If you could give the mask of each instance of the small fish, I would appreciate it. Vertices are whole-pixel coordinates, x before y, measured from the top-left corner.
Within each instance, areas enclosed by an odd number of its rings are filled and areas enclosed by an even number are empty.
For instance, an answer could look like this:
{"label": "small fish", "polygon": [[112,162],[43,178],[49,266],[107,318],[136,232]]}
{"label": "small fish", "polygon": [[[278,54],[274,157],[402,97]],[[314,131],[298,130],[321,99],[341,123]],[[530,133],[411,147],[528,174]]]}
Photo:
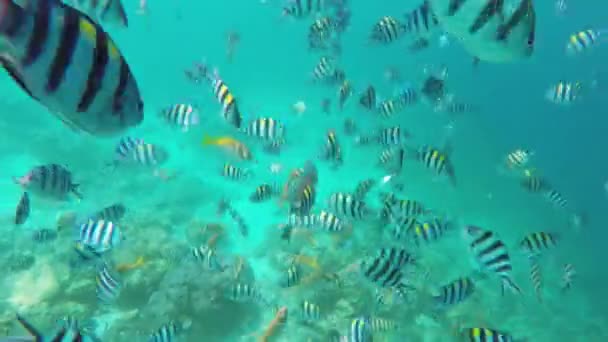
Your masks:
{"label": "small fish", "polygon": [[503,341],[505,342],[510,341],[515,342],[516,340],[510,335],[493,329],[485,328],[474,327],[472,328],[464,328],[462,331],[463,336],[465,337],[467,341],[474,342],[486,342]]}
{"label": "small fish", "polygon": [[175,322],[172,321],[163,325],[156,331],[149,336],[148,342],[171,342],[175,340],[177,336],[181,329]]}
{"label": "small fish", "polygon": [[359,97],[359,104],[364,108],[371,111],[375,109],[376,107],[376,102],[378,98],[376,94],[376,88],[373,87],[375,86],[369,85],[365,90]]}
{"label": "small fish", "polygon": [[[26,4],[21,1],[2,0],[3,13],[0,34],[4,43],[0,62],[11,77],[32,99],[47,107],[50,112],[67,126],[76,131],[85,132],[94,136],[108,136],[118,134],[141,123],[144,116],[143,109],[144,105],[136,80],[127,62],[116,44],[102,26],[97,23],[86,14],[66,5],[61,1],[33,1]],[[101,8],[109,2],[99,2]]]}
{"label": "small fish", "polygon": [[14,222],[16,225],[20,225],[24,224],[27,220],[30,214],[31,209],[30,208],[30,201],[29,196],[27,192],[23,192],[23,193],[19,201],[15,211],[15,217]]}
{"label": "small fish", "polygon": [[219,102],[222,106],[222,115],[225,121],[234,127],[240,130],[243,119],[236,100],[234,96],[228,87],[220,77],[216,70],[211,79],[211,84],[213,88],[213,92],[215,96]]}
{"label": "small fish", "polygon": [[491,231],[474,226],[467,226],[465,229],[465,235],[469,240],[469,245],[470,249],[474,255],[482,270],[488,271],[497,275],[501,280],[503,296],[506,288],[508,288],[517,293],[521,293],[521,288],[512,280],[512,266],[510,257],[506,245]]}
{"label": "small fish", "polygon": [[217,137],[205,136],[202,141],[202,146],[217,146],[228,151],[237,157],[241,160],[252,160],[253,156],[250,149],[243,143],[233,138],[229,137]]}
{"label": "small fish", "polygon": [[51,241],[56,239],[58,234],[56,230],[43,228],[42,229],[38,229],[33,232],[32,235],[32,239],[37,242],[46,242]]}
{"label": "small fish", "polygon": [[278,187],[275,183],[275,185],[265,184],[258,185],[255,190],[249,197],[250,201],[257,203],[265,201],[271,198],[276,195],[280,192]]}
{"label": "small fish", "polygon": [[125,206],[121,203],[117,203],[106,207],[95,213],[89,219],[96,220],[104,220],[108,221],[117,222],[121,220],[125,215],[127,210]]}
{"label": "small fish", "polygon": [[408,34],[413,36],[414,40],[408,49],[416,51],[429,45],[429,40],[436,32],[439,27],[439,22],[436,16],[431,9],[431,5],[426,1],[419,6],[404,15],[404,29]]}
{"label": "small fish", "polygon": [[347,101],[351,96],[353,92],[351,83],[347,80],[345,80],[340,87],[338,93],[339,102],[339,106],[340,110],[342,110]]}
{"label": "small fish", "polygon": [[413,227],[409,234],[417,242],[415,243],[419,245],[423,243],[429,243],[437,240],[443,236],[450,228],[449,222],[438,218],[435,218],[428,221],[423,222],[420,224]]}
{"label": "small fish", "polygon": [[303,320],[308,321],[319,321],[321,318],[321,310],[318,304],[312,303],[306,300],[305,300],[300,303],[300,315]]}
{"label": "small fish", "polygon": [[339,218],[335,215],[329,212],[321,210],[318,215],[318,225],[324,230],[330,232],[340,232],[346,229],[347,225]]}
{"label": "small fish", "polygon": [[331,77],[334,73],[336,69],[335,61],[332,57],[328,56],[321,56],[318,62],[315,66],[313,70],[312,75],[314,81],[323,81]]}
{"label": "small fish", "polygon": [[117,246],[123,240],[121,229],[111,221],[99,220],[90,220],[76,228],[76,237],[77,241],[99,253],[104,253]]}
{"label": "small fish", "polygon": [[372,333],[384,333],[398,330],[399,326],[397,322],[393,320],[390,320],[377,317],[371,317],[369,322],[370,324]]}
{"label": "small fish", "polygon": [[243,130],[247,135],[257,137],[264,140],[270,141],[274,141],[279,140],[283,138],[285,133],[285,128],[283,124],[277,120],[270,118],[259,118],[251,121],[249,123]]}
{"label": "small fish", "polygon": [[226,211],[232,219],[237,225],[239,229],[241,236],[246,237],[248,236],[249,228],[247,224],[241,214],[234,209],[230,203],[223,199],[219,202],[218,214],[223,215]]}
{"label": "small fish", "polygon": [[341,341],[358,342],[373,342],[372,332],[372,328],[371,323],[369,317],[359,317],[352,320],[350,325],[349,334],[347,337],[342,337]]}
{"label": "small fish", "polygon": [[221,175],[229,179],[237,181],[245,180],[251,176],[251,174],[249,170],[238,167],[228,163],[225,163],[222,169]]}
{"label": "small fish", "polygon": [[373,26],[372,31],[369,40],[386,44],[391,43],[395,41],[400,38],[406,31],[406,27],[394,18],[390,16],[384,16]]}
{"label": "small fish", "polygon": [[534,153],[528,150],[524,149],[517,149],[509,153],[508,153],[505,159],[506,164],[509,169],[522,169],[526,168],[529,162]]}
{"label": "small fish", "polygon": [[608,29],[586,29],[570,35],[568,42],[566,46],[566,53],[571,56],[581,53],[589,49],[600,41],[600,39],[604,37],[604,35],[608,33]]}
{"label": "small fish", "polygon": [[561,193],[554,189],[548,189],[543,195],[546,200],[550,203],[557,208],[566,208],[568,205],[568,201]]}
{"label": "small fish", "polygon": [[446,149],[439,149],[435,147],[426,145],[415,151],[414,157],[428,169],[432,170],[437,175],[443,175],[447,176],[451,184],[455,186],[456,182],[454,169]]}
{"label": "small fish", "polygon": [[175,104],[160,111],[160,116],[169,124],[180,128],[184,131],[188,131],[191,126],[197,126],[200,122],[199,111],[193,105],[189,104]]}
{"label": "small fish", "polygon": [[108,304],[116,300],[120,294],[122,287],[120,280],[111,272],[108,265],[105,262],[100,268],[97,275],[96,280],[96,294],[98,299],[104,304]]}
{"label": "small fish", "polygon": [[530,276],[534,289],[535,292],[539,301],[542,302],[542,285],[543,287],[542,280],[542,276],[540,268],[540,266],[537,260],[531,259]]}
{"label": "small fish", "polygon": [[408,132],[401,129],[400,126],[394,126],[392,127],[385,128],[381,130],[378,136],[378,140],[381,145],[385,146],[402,145],[404,141],[402,140],[406,137],[409,136]]}
{"label": "small fish", "polygon": [[323,50],[327,49],[330,42],[333,39],[336,32],[336,23],[331,17],[325,16],[320,16],[313,21],[309,28],[308,36],[309,48],[312,49],[318,49]]}
{"label": "small fish", "polygon": [[551,189],[549,183],[543,178],[526,170],[521,180],[520,185],[526,190],[531,193],[538,193],[545,192]]}
{"label": "small fish", "polygon": [[158,145],[147,143],[143,143],[135,146],[132,150],[130,154],[124,161],[146,167],[153,167],[161,165],[165,163],[169,158],[169,154],[167,150],[162,147]]}
{"label": "small fish", "polygon": [[559,239],[558,235],[554,233],[544,232],[536,232],[527,235],[521,240],[520,245],[523,250],[527,253],[530,258],[538,256],[544,251],[548,249],[553,248],[557,243]]}
{"label": "small fish", "polygon": [[366,207],[366,203],[356,198],[354,195],[340,192],[336,192],[331,194],[328,203],[328,208],[332,211],[336,213],[337,215],[356,220],[362,220],[368,217],[371,213],[370,209]]}
{"label": "small fish", "polygon": [[128,19],[121,0],[108,0],[104,1],[90,0],[61,0],[65,3],[85,13],[96,20],[101,23],[116,24],[121,27],[128,27]]}
{"label": "small fish", "polygon": [[380,248],[374,256],[369,257],[362,260],[359,265],[362,273],[365,278],[376,285],[382,288],[399,286],[405,282],[403,270],[406,265],[415,263],[413,256],[404,249],[398,248]]}
{"label": "small fish", "polygon": [[282,12],[283,16],[288,16],[293,17],[299,19],[307,18],[315,14],[319,14],[323,12],[326,8],[326,0],[291,0],[286,7],[284,7]]}
{"label": "small fish", "polygon": [[395,194],[391,193],[384,195],[383,204],[383,209],[381,213],[383,218],[387,219],[388,218],[411,217],[418,217],[425,214],[429,213],[429,209],[428,211],[421,202],[415,200],[409,199],[401,199],[397,198]]}
{"label": "small fish", "polygon": [[286,223],[287,226],[307,228],[313,228],[319,224],[320,216],[316,214],[300,215],[294,213],[290,214],[289,213]]}
{"label": "small fish", "polygon": [[469,298],[473,294],[475,290],[475,285],[473,281],[470,277],[462,277],[464,278],[459,278],[443,286],[439,290],[439,294],[433,297],[440,306],[451,306],[462,302]]}
{"label": "small fish", "polygon": [[198,247],[192,247],[190,251],[192,256],[198,261],[206,265],[207,269],[214,270],[218,270],[222,271],[224,268],[218,257],[215,249],[210,247],[207,245],[202,245]]}
{"label": "small fish", "polygon": [[547,90],[545,94],[545,98],[549,101],[555,104],[562,105],[568,105],[573,103],[579,100],[583,91],[583,85],[579,82],[574,82],[560,81],[552,86]]}
{"label": "small fish", "polygon": [[376,184],[376,180],[369,178],[371,179],[366,179],[358,183],[355,189],[354,194],[355,197],[360,200],[364,200],[367,194]]}
{"label": "small fish", "polygon": [[296,214],[300,216],[304,216],[309,214],[316,201],[316,187],[312,184],[307,184],[302,188],[300,193],[297,198],[290,203],[290,214]]}
{"label": "small fish", "polygon": [[415,217],[409,216],[405,216],[394,219],[394,227],[392,233],[394,238],[398,240],[402,239],[407,237],[408,238],[412,236],[412,232],[422,229],[420,223]]}
{"label": "small fish", "polygon": [[131,156],[133,151],[137,145],[143,144],[145,140],[129,136],[123,136],[118,142],[115,149],[115,158],[118,160],[123,160]]}
{"label": "small fish", "polygon": [[66,168],[58,164],[47,164],[32,168],[27,174],[19,178],[14,178],[15,182],[23,187],[29,193],[43,197],[56,200],[66,200],[69,194],[73,194],[81,200],[82,195],[78,190],[78,184],[74,183],[72,173]]}
{"label": "small fish", "polygon": [[298,285],[301,279],[301,271],[299,267],[295,264],[292,264],[286,271],[285,276],[286,276],[282,281],[281,283],[283,287],[287,288],[292,287]]}
{"label": "small fish", "polygon": [[252,284],[240,283],[235,283],[228,288],[227,294],[229,299],[233,301],[240,302],[252,302],[267,303],[260,291],[260,289]]}
{"label": "small fish", "polygon": [[561,285],[562,291],[565,291],[571,289],[573,280],[577,273],[573,265],[568,263],[563,266],[562,278],[562,282]]}
{"label": "small fish", "polygon": [[335,168],[343,163],[342,149],[341,145],[338,140],[336,132],[333,129],[328,131],[326,136],[326,140],[321,157],[326,160],[333,161]]}

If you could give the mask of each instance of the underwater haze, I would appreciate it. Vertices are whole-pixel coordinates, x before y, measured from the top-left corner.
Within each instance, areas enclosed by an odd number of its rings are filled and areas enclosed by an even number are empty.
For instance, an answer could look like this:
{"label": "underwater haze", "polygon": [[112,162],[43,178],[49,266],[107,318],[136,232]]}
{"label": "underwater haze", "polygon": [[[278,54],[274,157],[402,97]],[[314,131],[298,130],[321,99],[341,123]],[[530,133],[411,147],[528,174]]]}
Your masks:
{"label": "underwater haze", "polygon": [[[0,342],[28,336],[61,341],[174,341],[490,341],[608,341],[608,313],[604,299],[608,278],[605,267],[608,215],[608,164],[605,157],[608,93],[608,5],[597,1],[465,0],[448,14],[454,1],[272,0],[179,1],[111,0],[105,13],[97,1],[37,0],[50,6],[32,7],[13,0],[0,0],[0,38],[4,73],[0,76],[1,182],[0,218]],[[64,119],[68,116],[111,119],[119,128],[110,136],[100,125],[89,131]],[[47,15],[46,39],[34,63],[27,64],[28,49]],[[47,88],[71,36],[73,57],[61,60],[65,71],[58,91]],[[127,64],[140,96],[130,97],[121,85]],[[79,97],[96,86],[94,105],[83,111]],[[139,99],[143,102],[143,121],[126,124]],[[129,108],[119,116],[114,105],[94,114],[95,105],[104,102]],[[485,59],[487,48],[506,58],[499,63]],[[8,25],[21,27],[15,36]],[[468,29],[482,21],[480,31]]]}

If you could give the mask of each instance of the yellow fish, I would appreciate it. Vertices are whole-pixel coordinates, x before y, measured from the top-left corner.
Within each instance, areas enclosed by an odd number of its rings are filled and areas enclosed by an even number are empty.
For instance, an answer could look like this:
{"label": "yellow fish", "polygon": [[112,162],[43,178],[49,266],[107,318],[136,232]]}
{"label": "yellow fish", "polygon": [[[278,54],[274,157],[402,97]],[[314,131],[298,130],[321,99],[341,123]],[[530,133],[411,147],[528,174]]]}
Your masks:
{"label": "yellow fish", "polygon": [[225,149],[230,152],[236,154],[240,159],[249,160],[253,158],[252,154],[250,150],[246,145],[239,141],[231,137],[217,137],[205,136],[202,141],[202,146],[207,146],[211,145],[218,146]]}

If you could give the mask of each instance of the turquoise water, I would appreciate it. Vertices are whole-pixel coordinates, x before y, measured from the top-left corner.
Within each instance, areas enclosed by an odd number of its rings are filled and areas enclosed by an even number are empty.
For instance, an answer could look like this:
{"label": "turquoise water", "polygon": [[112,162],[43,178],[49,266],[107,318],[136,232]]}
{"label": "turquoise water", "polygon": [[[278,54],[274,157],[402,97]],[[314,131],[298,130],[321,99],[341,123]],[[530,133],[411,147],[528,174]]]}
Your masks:
{"label": "turquoise water", "polygon": [[[399,330],[373,335],[379,341],[456,341],[456,328],[475,326],[491,327],[531,341],[604,341],[608,336],[604,296],[607,280],[602,266],[606,202],[604,147],[606,85],[601,84],[570,107],[558,107],[544,100],[545,89],[562,78],[590,82],[595,72],[604,70],[608,47],[599,45],[591,53],[569,59],[563,52],[568,36],[580,29],[605,25],[605,5],[572,3],[563,16],[556,16],[552,3],[537,3],[537,46],[531,59],[510,64],[484,64],[472,69],[470,56],[454,41],[441,49],[433,39],[432,48],[412,55],[401,41],[389,46],[368,46],[369,30],[382,15],[399,15],[415,6],[394,1],[381,4],[351,0],[352,24],[343,36],[340,62],[357,94],[371,82],[382,95],[395,91],[382,75],[388,66],[396,66],[405,81],[417,86],[424,78],[424,66],[445,65],[448,69],[447,89],[481,110],[450,117],[422,103],[387,121],[361,110],[354,95],[343,112],[321,113],[320,102],[324,97],[337,101],[337,88],[311,84],[309,75],[320,55],[307,50],[308,23],[281,18],[279,3],[262,4],[256,1],[200,2],[179,0],[170,4],[150,1],[147,15],[136,15],[137,3],[125,2],[130,21],[129,29],[108,29],[129,62],[142,91],[146,110],[144,123],[127,133],[167,148],[171,159],[161,167],[176,177],[164,182],[146,168],[107,168],[118,139],[101,139],[70,131],[6,77],[0,81],[3,143],[0,147],[2,190],[1,212],[5,222],[0,238],[2,274],[0,285],[0,335],[24,335],[13,316],[18,311],[46,332],[58,318],[70,315],[92,322],[103,341],[143,340],[169,320],[192,323],[178,335],[177,341],[242,341],[259,339],[275,315],[274,305],[289,307],[289,318],[272,337],[278,341],[330,340],[327,335],[334,328],[345,336],[352,318],[369,315],[399,322]],[[497,278],[485,279],[471,299],[436,316],[428,299],[433,289],[471,271],[474,265],[459,228],[431,246],[412,249],[422,265],[414,277],[417,289],[408,302],[379,307],[373,303],[373,289],[354,276],[340,289],[314,277],[301,286],[284,290],[280,285],[289,252],[316,257],[323,273],[337,272],[379,248],[395,245],[389,240],[379,238],[376,222],[355,222],[353,235],[340,245],[322,231],[314,234],[317,245],[296,237],[289,245],[280,240],[277,225],[284,223],[287,212],[273,201],[254,205],[247,199],[256,186],[264,182],[284,184],[290,171],[313,159],[320,173],[314,212],[323,209],[331,192],[352,192],[359,181],[367,178],[380,179],[388,172],[375,166],[379,146],[356,146],[351,137],[341,136],[345,164],[335,171],[317,157],[329,128],[340,133],[345,118],[352,118],[363,132],[398,123],[412,133],[408,145],[450,143],[458,185],[453,187],[410,159],[396,181],[405,185],[401,197],[416,199],[460,225],[475,224],[497,232],[508,247],[513,260],[513,277],[524,293],[501,295]],[[80,218],[118,201],[130,210],[121,225],[127,239],[108,257],[116,264],[132,263],[142,255],[145,265],[121,274],[123,289],[115,303],[101,307],[95,297],[95,268],[72,264],[72,228],[60,229],[58,239],[43,244],[32,242],[31,233],[38,228],[56,229],[57,217],[74,211]],[[245,120],[267,115],[286,123],[288,143],[279,157],[263,153],[261,143],[239,133],[220,119],[220,107],[208,87],[187,82],[182,71],[201,59],[216,67],[237,98]],[[32,197],[32,211],[27,222],[18,228],[11,222],[22,191],[12,180],[38,164],[57,163],[69,166],[84,195],[83,201],[54,202]],[[274,302],[270,307],[254,303],[236,303],[226,299],[225,289],[234,283],[232,269],[219,273],[190,261],[175,260],[173,254],[204,243],[212,234],[200,231],[209,222],[225,226],[216,250],[231,265],[241,258],[247,262],[242,281],[256,284]],[[532,164],[570,201],[568,210],[559,210],[519,186],[518,179],[498,172],[507,153],[522,146],[535,152]],[[528,260],[517,248],[522,236],[535,231],[558,232],[560,244],[542,259],[543,299],[539,304],[530,281]],[[184,133],[168,126],[156,115],[161,108],[180,102],[195,104],[201,110],[201,124]],[[236,137],[251,148],[257,162],[238,162],[218,148],[200,146],[203,135]],[[249,237],[243,238],[229,215],[216,215],[220,199],[227,197],[249,225]],[[254,171],[253,179],[240,182],[228,181],[219,174],[226,160]],[[298,305],[303,299],[319,304],[324,315],[317,323],[303,323],[298,317]],[[578,271],[571,290],[564,293],[559,288],[564,263],[572,263]],[[242,36],[232,63],[226,61],[226,35],[233,30]],[[585,213],[589,222],[579,229],[569,224],[573,213]],[[369,207],[380,210],[377,194],[390,186],[371,190]],[[307,103],[307,112],[297,116],[290,107],[298,100]],[[283,164],[278,176],[269,171],[270,163]],[[304,265],[307,276],[316,270]]]}

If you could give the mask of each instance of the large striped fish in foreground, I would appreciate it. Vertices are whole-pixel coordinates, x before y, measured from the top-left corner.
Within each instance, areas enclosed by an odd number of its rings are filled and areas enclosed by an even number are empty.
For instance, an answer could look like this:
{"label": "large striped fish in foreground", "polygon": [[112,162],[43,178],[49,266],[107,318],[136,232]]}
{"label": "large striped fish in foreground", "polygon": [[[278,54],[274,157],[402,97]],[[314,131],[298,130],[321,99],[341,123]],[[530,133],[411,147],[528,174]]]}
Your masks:
{"label": "large striped fish in foreground", "polygon": [[128,19],[123,5],[121,0],[63,0],[63,2],[85,13],[102,24],[114,24],[121,27],[128,27]]}
{"label": "large striped fish in foreground", "polygon": [[478,60],[497,63],[505,63],[528,58],[532,55],[534,49],[536,17],[534,8],[531,0],[427,0],[435,16],[443,30],[458,38],[464,48]]}
{"label": "large striped fish in foreground", "polygon": [[12,0],[0,0],[0,62],[7,72],[28,95],[43,105],[60,120],[75,130],[84,131],[96,136],[105,136],[121,133],[130,127],[138,125],[143,119],[143,103],[137,83],[125,59],[114,42],[100,25],[81,12],[64,4],[59,0],[30,0],[21,5]]}

